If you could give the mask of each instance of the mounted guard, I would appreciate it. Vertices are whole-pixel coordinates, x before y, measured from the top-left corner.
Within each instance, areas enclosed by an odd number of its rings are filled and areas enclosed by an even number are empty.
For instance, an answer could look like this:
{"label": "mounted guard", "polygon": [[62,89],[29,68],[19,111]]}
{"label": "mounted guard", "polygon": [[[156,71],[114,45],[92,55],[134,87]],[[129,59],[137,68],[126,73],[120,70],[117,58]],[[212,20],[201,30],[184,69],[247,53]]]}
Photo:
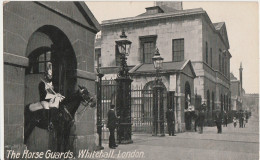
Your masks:
{"label": "mounted guard", "polygon": [[29,107],[30,111],[36,111],[42,109],[59,108],[59,104],[65,97],[60,94],[55,92],[54,89],[54,87],[52,83],[52,63],[50,62],[48,62],[46,68],[44,79],[41,79],[41,81],[39,85],[40,101],[32,104]]}

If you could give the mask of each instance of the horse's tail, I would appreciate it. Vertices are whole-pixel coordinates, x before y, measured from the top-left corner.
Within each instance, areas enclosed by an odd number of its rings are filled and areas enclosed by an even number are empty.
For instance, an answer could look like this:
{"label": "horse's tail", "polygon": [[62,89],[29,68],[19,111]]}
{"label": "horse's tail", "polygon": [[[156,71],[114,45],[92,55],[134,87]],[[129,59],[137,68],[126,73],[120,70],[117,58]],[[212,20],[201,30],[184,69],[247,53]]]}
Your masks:
{"label": "horse's tail", "polygon": [[30,111],[29,107],[31,104],[32,103],[28,104],[24,107],[24,120],[26,121],[27,116],[29,119],[28,114],[32,111]]}
{"label": "horse's tail", "polygon": [[[27,104],[24,108],[24,135],[26,135],[26,132],[29,124],[30,114],[31,111],[30,111],[29,107],[31,103],[29,104]],[[24,143],[26,143],[27,139],[25,136]]]}

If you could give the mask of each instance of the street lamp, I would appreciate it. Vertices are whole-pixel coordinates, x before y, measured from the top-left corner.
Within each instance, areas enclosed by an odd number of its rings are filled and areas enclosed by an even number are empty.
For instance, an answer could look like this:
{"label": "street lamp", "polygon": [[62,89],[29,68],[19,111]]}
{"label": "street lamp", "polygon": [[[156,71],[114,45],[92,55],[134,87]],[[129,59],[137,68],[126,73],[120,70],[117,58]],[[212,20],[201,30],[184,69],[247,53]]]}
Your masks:
{"label": "street lamp", "polygon": [[154,67],[156,70],[156,76],[153,89],[153,111],[153,135],[156,136],[165,136],[164,129],[164,116],[163,97],[163,88],[161,80],[159,77],[159,73],[163,66],[163,59],[160,55],[158,48],[157,47],[154,57],[152,58],[154,66]]}
{"label": "street lamp", "polygon": [[102,119],[102,102],[101,98],[102,94],[102,76],[103,78],[104,74],[100,73],[100,69],[98,68],[96,69],[98,78],[97,91],[97,132],[99,137],[99,141],[98,150],[101,150],[105,148],[102,145],[102,126],[103,128]]}
{"label": "street lamp", "polygon": [[129,40],[128,40],[124,30],[122,30],[122,34],[120,35],[120,39],[119,39],[115,41],[118,48],[119,52],[121,56],[120,58],[121,60],[121,68],[118,74],[118,78],[127,78],[129,77],[128,72],[127,64],[126,59],[127,61],[126,55],[127,57],[130,53],[131,43],[133,43]]}
{"label": "street lamp", "polygon": [[116,107],[117,115],[120,116],[119,121],[117,132],[117,139],[120,144],[134,143],[133,142],[131,138],[132,131],[131,116],[131,85],[132,81],[129,76],[128,71],[127,64],[126,59],[127,61],[126,55],[130,54],[131,43],[133,43],[129,40],[128,40],[126,35],[125,34],[124,29],[121,36],[120,34],[120,39],[116,40],[116,44],[118,47],[121,57],[120,56],[121,62],[121,66],[116,79],[114,80],[118,83],[117,84]]}
{"label": "street lamp", "polygon": [[131,45],[132,43],[129,39],[128,41],[126,34],[125,36],[125,32],[126,31],[122,30],[122,34],[120,35],[120,39],[116,40],[116,44],[118,45],[119,52],[122,54],[124,54],[128,56],[130,53]]}
{"label": "street lamp", "polygon": [[152,59],[154,66],[154,68],[157,70],[155,71],[160,71],[158,70],[162,69],[163,64],[163,60],[164,60],[160,55],[158,47],[155,52],[155,54],[153,58]]}

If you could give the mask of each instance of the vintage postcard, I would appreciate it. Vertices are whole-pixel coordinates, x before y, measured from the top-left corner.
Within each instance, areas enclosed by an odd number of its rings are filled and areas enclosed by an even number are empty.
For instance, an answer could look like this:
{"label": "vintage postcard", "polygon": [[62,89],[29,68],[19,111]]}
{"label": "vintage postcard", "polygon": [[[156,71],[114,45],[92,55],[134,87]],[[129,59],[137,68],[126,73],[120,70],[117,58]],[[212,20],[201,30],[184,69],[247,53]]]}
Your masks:
{"label": "vintage postcard", "polygon": [[61,159],[92,159],[173,160],[218,160],[222,159],[239,160],[259,160],[259,9],[258,2],[234,2],[142,1],[103,1],[11,1],[3,3],[3,100],[1,110],[3,114],[1,149],[1,159]]}

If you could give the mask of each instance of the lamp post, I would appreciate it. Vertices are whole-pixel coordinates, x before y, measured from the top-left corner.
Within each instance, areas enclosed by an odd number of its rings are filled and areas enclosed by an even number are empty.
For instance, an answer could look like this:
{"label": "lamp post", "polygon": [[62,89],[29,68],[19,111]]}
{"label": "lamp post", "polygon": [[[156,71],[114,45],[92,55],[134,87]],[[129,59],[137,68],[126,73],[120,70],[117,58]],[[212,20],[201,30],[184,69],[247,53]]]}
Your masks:
{"label": "lamp post", "polygon": [[97,132],[99,137],[99,141],[98,150],[101,150],[105,148],[102,145],[102,126],[103,128],[102,119],[102,104],[101,100],[102,92],[102,76],[103,78],[104,74],[100,73],[100,69],[98,67],[97,70],[98,81],[97,88]]}
{"label": "lamp post", "polygon": [[154,67],[156,70],[156,77],[154,82],[153,93],[153,132],[153,136],[165,136],[164,129],[164,115],[163,98],[163,89],[164,89],[162,85],[161,78],[159,77],[159,73],[162,68],[163,63],[163,59],[160,55],[158,48],[157,47],[154,57],[152,58],[154,66]]}
{"label": "lamp post", "polygon": [[117,83],[116,107],[117,115],[120,117],[117,132],[117,139],[120,144],[124,144],[133,143],[132,139],[131,138],[132,131],[131,116],[131,85],[132,81],[129,76],[128,71],[127,64],[126,60],[127,60],[126,56],[130,54],[131,43],[133,43],[129,40],[128,40],[126,35],[125,34],[124,29],[121,36],[120,34],[120,38],[116,41],[115,41],[120,53],[121,57],[121,66],[116,79],[115,80]]}

